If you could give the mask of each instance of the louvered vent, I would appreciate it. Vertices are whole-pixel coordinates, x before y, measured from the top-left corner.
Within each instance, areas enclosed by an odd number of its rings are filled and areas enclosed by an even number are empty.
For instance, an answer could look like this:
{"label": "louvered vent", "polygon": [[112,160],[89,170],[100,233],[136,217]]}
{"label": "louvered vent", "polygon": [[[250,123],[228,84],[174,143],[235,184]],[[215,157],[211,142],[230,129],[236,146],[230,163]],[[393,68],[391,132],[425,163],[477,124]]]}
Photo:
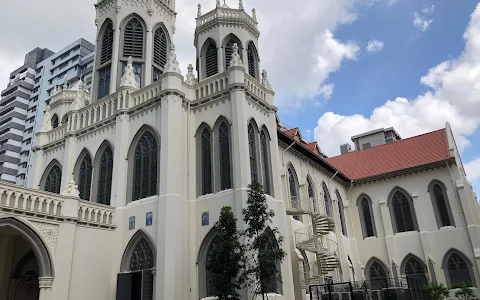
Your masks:
{"label": "louvered vent", "polygon": [[247,49],[248,55],[248,61],[249,75],[250,75],[255,78],[256,78],[256,56],[255,51],[251,44],[250,44]]}
{"label": "louvered vent", "polygon": [[112,59],[113,41],[113,27],[111,23],[109,23],[105,29],[102,40],[101,57],[100,65],[104,65],[103,64],[108,62]]}
{"label": "louvered vent", "polygon": [[128,22],[125,28],[124,39],[123,57],[128,57],[130,56],[134,58],[143,58],[143,46],[144,40],[143,27],[138,19],[135,18]]}
{"label": "louvered vent", "polygon": [[162,28],[158,28],[155,33],[154,38],[154,63],[163,68],[166,64],[167,60],[167,40],[166,35]]}
{"label": "louvered vent", "polygon": [[225,48],[225,65],[226,69],[230,66],[230,62],[232,58],[232,52],[233,54],[232,46],[233,48],[233,43],[235,43],[236,42],[232,39],[231,39],[226,43]]}
{"label": "louvered vent", "polygon": [[208,47],[206,51],[206,77],[209,77],[214,75],[218,73],[218,68],[217,49],[215,45],[216,44],[211,43]]}

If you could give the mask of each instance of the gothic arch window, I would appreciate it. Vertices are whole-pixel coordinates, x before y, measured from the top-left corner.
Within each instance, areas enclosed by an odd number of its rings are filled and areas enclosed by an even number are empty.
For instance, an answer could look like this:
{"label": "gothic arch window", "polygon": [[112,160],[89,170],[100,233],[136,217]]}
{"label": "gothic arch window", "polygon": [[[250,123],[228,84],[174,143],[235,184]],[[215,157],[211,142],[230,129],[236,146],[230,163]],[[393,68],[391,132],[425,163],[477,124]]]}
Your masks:
{"label": "gothic arch window", "polygon": [[340,194],[338,190],[336,190],[337,201],[338,205],[339,215],[341,226],[342,233],[344,236],[348,236],[347,233],[346,223],[345,221],[344,208],[343,201]]}
{"label": "gothic arch window", "polygon": [[84,200],[90,200],[91,184],[93,167],[91,157],[88,152],[84,150],[80,155],[77,164],[76,168],[77,176],[76,176],[78,184],[78,189],[80,193],[80,198]]}
{"label": "gothic arch window", "polygon": [[218,152],[219,158],[218,160],[219,164],[220,186],[220,190],[224,190],[232,188],[231,167],[230,138],[230,129],[228,124],[226,121],[222,121],[218,127]]}
{"label": "gothic arch window", "polygon": [[199,165],[198,165],[200,172],[199,171],[200,176],[199,180],[198,180],[200,184],[199,195],[204,195],[213,193],[213,170],[212,165],[213,161],[212,154],[212,136],[210,128],[206,125],[201,125],[199,133],[197,136],[199,148]]}
{"label": "gothic arch window", "polygon": [[376,231],[372,206],[372,201],[367,195],[363,194],[359,196],[357,202],[357,206],[358,206],[361,225],[363,236],[363,238],[371,237],[376,236]]}
{"label": "gothic arch window", "polygon": [[385,279],[389,277],[387,274],[387,269],[384,264],[377,259],[376,258],[372,258],[367,264],[366,269],[365,267],[367,280],[369,280],[372,287],[372,289],[378,289],[384,287],[385,283]]}
{"label": "gothic arch window", "polygon": [[[282,283],[282,279],[281,266],[280,262],[276,262],[276,270],[275,278],[271,282],[267,283],[267,292],[270,293],[283,294]],[[267,247],[271,249],[273,248],[278,249],[279,247],[277,240],[273,231],[269,228],[267,228],[265,232],[263,234],[267,235],[268,242],[266,246]],[[262,269],[261,266],[260,269]]]}
{"label": "gothic arch window", "polygon": [[475,279],[472,264],[468,258],[462,253],[454,249],[450,249],[444,257],[442,266],[445,273],[448,288],[452,288],[454,287],[462,282],[468,286],[473,287],[475,286]]}
{"label": "gothic arch window", "polygon": [[52,128],[57,128],[59,125],[59,119],[57,114],[54,114],[51,119]]}
{"label": "gothic arch window", "polygon": [[241,58],[242,56],[242,46],[240,41],[235,35],[231,34],[225,39],[224,46],[224,56],[225,70],[229,69],[231,58],[232,60],[233,48],[233,44],[236,43],[239,49],[239,54]]}
{"label": "gothic arch window", "polygon": [[269,135],[265,127],[260,133],[260,144],[261,152],[262,166],[263,184],[264,190],[266,194],[272,195],[271,173],[270,152],[270,140]]}
{"label": "gothic arch window", "polygon": [[106,205],[110,205],[111,195],[111,191],[113,175],[113,152],[110,146],[106,146],[101,155],[99,165],[98,181],[97,202]]}
{"label": "gothic arch window", "polygon": [[289,163],[287,168],[288,180],[289,196],[290,204],[292,208],[300,208],[299,190],[298,179],[294,168],[292,164],[290,163]]}
{"label": "gothic arch window", "polygon": [[102,98],[110,94],[110,89],[111,65],[112,58],[114,33],[112,21],[107,20],[103,25],[100,31],[99,46],[100,50],[99,57],[97,56],[99,62],[97,66],[98,77],[97,98],[98,99]]}
{"label": "gothic arch window", "polygon": [[322,182],[322,186],[324,199],[325,207],[326,214],[330,217],[333,218],[333,211],[332,202],[328,188],[325,183],[326,182]]}
{"label": "gothic arch window", "polygon": [[258,182],[259,181],[258,174],[258,170],[257,149],[257,135],[258,131],[256,126],[252,122],[248,124],[248,134],[249,152],[250,164],[251,182],[255,182],[254,181]]}
{"label": "gothic arch window", "polygon": [[412,231],[418,231],[418,227],[416,224],[415,211],[413,205],[413,201],[409,195],[408,197],[406,191],[396,186],[391,192],[389,196],[389,204],[390,212],[392,220],[393,229],[395,233]]}
{"label": "gothic arch window", "polygon": [[314,184],[312,179],[311,179],[310,175],[307,175],[307,181],[306,179],[307,185],[307,193],[308,199],[309,197],[312,202],[313,207],[313,211],[318,212],[319,208],[317,205],[318,205],[317,200],[315,196]]}
{"label": "gothic arch window", "polygon": [[154,38],[153,45],[154,43],[153,54],[153,69],[152,67],[153,73],[152,80],[157,81],[160,75],[164,73],[164,68],[167,62],[168,52],[168,36],[166,30],[164,30],[163,26],[159,26],[154,32]]}
{"label": "gothic arch window", "polygon": [[157,194],[158,180],[158,143],[154,134],[149,130],[145,130],[136,144],[135,150],[133,153],[133,171],[132,194],[132,201],[133,201],[149,197]]}
{"label": "gothic arch window", "polygon": [[137,231],[128,244],[122,259],[121,269],[121,273],[118,274],[117,291],[117,295],[124,295],[128,299],[132,299],[153,300],[153,287],[154,283],[152,269],[153,271],[156,265],[155,256],[155,248],[149,236],[142,230]]}
{"label": "gothic arch window", "polygon": [[248,68],[248,71],[249,75],[257,79],[259,79],[257,77],[258,69],[257,71],[258,65],[258,56],[256,48],[252,41],[250,42],[247,47]]}
{"label": "gothic arch window", "polygon": [[222,242],[220,237],[217,232],[217,228],[213,227],[204,239],[200,247],[198,258],[197,262],[199,267],[198,269],[199,273],[199,293],[200,299],[212,296],[211,282],[211,278],[209,270],[207,269],[207,265],[211,258],[213,248],[221,246]]}
{"label": "gothic arch window", "polygon": [[453,217],[449,201],[447,194],[445,185],[441,182],[437,180],[433,180],[429,185],[428,191],[429,191],[438,227],[451,226],[455,226]]}
{"label": "gothic arch window", "polygon": [[210,41],[207,41],[204,49],[204,53],[202,53],[204,57],[203,61],[204,65],[205,74],[205,78],[207,78],[214,75],[218,73],[218,54],[217,47],[214,41],[212,40],[208,40]]}
{"label": "gothic arch window", "polygon": [[134,15],[126,19],[125,18],[123,29],[122,54],[120,58],[122,62],[121,65],[121,73],[119,79],[121,78],[126,69],[128,58],[132,56],[133,64],[133,70],[138,88],[142,87],[144,74],[143,73],[145,50],[145,24],[139,16]]}
{"label": "gothic arch window", "polygon": [[43,181],[43,189],[48,192],[60,194],[61,184],[62,175],[62,171],[60,167],[56,162],[52,162],[49,167],[47,167],[46,171],[46,175],[45,179],[41,180]]}
{"label": "gothic arch window", "polygon": [[67,124],[68,120],[68,115],[64,115],[62,118],[61,124],[63,124],[61,125]]}
{"label": "gothic arch window", "polygon": [[416,275],[416,276],[420,275],[424,275],[427,274],[427,269],[425,264],[419,258],[414,255],[410,254],[411,255],[407,255],[402,263],[402,273],[409,276]]}

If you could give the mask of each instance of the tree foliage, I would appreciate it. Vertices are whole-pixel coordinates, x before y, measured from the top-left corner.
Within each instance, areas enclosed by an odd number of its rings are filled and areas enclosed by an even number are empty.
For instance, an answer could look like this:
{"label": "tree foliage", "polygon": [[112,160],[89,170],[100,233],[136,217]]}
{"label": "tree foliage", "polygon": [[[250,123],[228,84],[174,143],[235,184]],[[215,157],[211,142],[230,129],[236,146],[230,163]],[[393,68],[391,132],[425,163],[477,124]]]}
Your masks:
{"label": "tree foliage", "polygon": [[281,281],[281,273],[280,266],[286,254],[282,248],[283,237],[279,233],[277,228],[271,229],[268,225],[272,223],[272,219],[275,215],[273,210],[269,209],[266,200],[262,185],[257,182],[253,182],[249,187],[248,193],[247,206],[242,212],[246,228],[243,234],[246,239],[247,263],[244,270],[247,286],[254,287],[254,295],[260,294],[264,297],[268,293],[277,291]]}
{"label": "tree foliage", "polygon": [[447,297],[449,296],[449,291],[447,287],[440,283],[430,283],[424,287],[424,290],[428,299],[433,300],[442,300]]}
{"label": "tree foliage", "polygon": [[462,281],[462,283],[455,285],[454,289],[455,288],[459,288],[458,289],[455,293],[455,297],[459,299],[468,300],[478,300],[473,290],[464,283]]}
{"label": "tree foliage", "polygon": [[237,221],[231,207],[227,206],[221,208],[220,220],[214,224],[218,230],[218,238],[219,242],[214,245],[209,253],[207,260],[206,268],[209,273],[209,286],[211,294],[217,297],[218,300],[235,300],[240,299],[239,291],[243,284],[243,279],[241,271],[244,266],[244,248],[240,242],[240,235],[237,229]]}

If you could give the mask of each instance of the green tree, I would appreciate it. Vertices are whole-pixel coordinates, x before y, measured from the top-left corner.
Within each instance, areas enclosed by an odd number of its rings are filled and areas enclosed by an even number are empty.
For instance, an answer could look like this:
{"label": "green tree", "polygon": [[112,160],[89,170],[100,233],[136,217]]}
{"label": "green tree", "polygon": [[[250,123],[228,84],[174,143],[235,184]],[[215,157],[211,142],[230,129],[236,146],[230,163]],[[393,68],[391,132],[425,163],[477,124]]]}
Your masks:
{"label": "green tree", "polygon": [[221,210],[219,221],[215,225],[218,230],[218,243],[213,246],[207,259],[206,268],[209,272],[209,287],[213,295],[219,300],[238,300],[240,297],[238,292],[241,288],[243,283],[241,273],[243,268],[244,248],[240,242],[240,235],[237,229],[237,220],[232,212],[232,208],[228,206],[224,206]]}
{"label": "green tree", "polygon": [[447,297],[449,296],[449,291],[447,287],[440,283],[440,284],[435,283],[431,283],[427,285],[424,288],[425,294],[426,292],[427,299],[432,300],[442,300]]}
{"label": "green tree", "polygon": [[474,291],[464,283],[463,282],[454,286],[454,288],[456,288],[460,289],[455,292],[455,297],[460,299],[467,300],[478,300],[478,299],[475,295]]}
{"label": "green tree", "polygon": [[257,182],[253,182],[249,187],[248,193],[247,206],[242,212],[246,228],[243,234],[246,239],[247,263],[244,270],[247,286],[254,287],[254,296],[261,294],[264,300],[267,293],[275,291],[278,285],[281,284],[281,273],[279,267],[286,254],[281,247],[283,239],[277,228],[270,229],[269,225],[275,215],[273,210],[269,209],[266,200],[262,185]]}

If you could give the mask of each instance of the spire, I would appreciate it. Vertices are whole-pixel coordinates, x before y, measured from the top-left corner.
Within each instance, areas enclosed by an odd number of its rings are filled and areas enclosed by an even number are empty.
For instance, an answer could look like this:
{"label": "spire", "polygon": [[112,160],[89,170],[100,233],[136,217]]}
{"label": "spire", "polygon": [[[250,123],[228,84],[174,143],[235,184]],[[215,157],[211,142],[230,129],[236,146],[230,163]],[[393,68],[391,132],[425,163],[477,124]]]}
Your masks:
{"label": "spire", "polygon": [[198,8],[197,11],[197,17],[203,16],[202,15],[201,8],[201,4],[198,4],[197,7]]}
{"label": "spire", "polygon": [[51,110],[49,105],[47,105],[45,109],[42,125],[40,129],[40,132],[47,132],[53,129],[51,122],[51,118],[50,113]]}
{"label": "spire", "polygon": [[220,0],[217,0],[216,6],[219,7],[220,7],[220,4],[221,6]]}
{"label": "spire", "polygon": [[255,8],[252,8],[252,17],[254,21],[257,21],[256,11]]}
{"label": "spire", "polygon": [[237,43],[234,43],[232,47],[232,52],[233,50],[231,61],[230,59],[229,69],[230,67],[239,66],[243,66],[243,63],[238,52],[239,49]]}
{"label": "spire", "polygon": [[239,0],[239,9],[243,10],[244,8],[243,4],[243,0]]}
{"label": "spire", "polygon": [[165,72],[172,72],[176,73],[181,74],[175,51],[175,47],[174,43],[172,43],[169,55],[167,62],[165,66]]}
{"label": "spire", "polygon": [[125,72],[123,75],[121,79],[120,87],[132,87],[136,89],[140,88],[139,87],[136,80],[133,67],[133,58],[130,56],[128,60]]}
{"label": "spire", "polygon": [[189,64],[187,70],[188,68],[188,73],[187,73],[185,82],[190,85],[192,85],[196,83],[197,81],[193,72],[193,68],[192,64]]}
{"label": "spire", "polygon": [[268,75],[266,70],[263,70],[262,73],[262,85],[267,89],[271,91],[272,91],[272,88],[270,83],[268,79]]}

